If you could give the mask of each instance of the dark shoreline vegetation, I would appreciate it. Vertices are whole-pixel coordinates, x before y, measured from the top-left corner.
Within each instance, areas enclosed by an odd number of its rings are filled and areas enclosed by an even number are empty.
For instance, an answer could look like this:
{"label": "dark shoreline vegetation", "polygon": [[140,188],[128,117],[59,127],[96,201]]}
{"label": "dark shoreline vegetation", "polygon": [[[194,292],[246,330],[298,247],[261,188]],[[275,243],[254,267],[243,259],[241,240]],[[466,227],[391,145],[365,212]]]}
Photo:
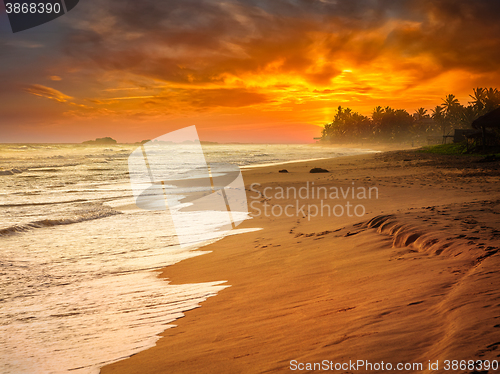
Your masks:
{"label": "dark shoreline vegetation", "polygon": [[[412,142],[420,145],[427,144],[440,144],[446,141],[446,137],[452,137],[455,129],[472,129],[472,123],[480,117],[500,107],[500,93],[497,88],[475,88],[470,96],[471,100],[467,106],[462,105],[453,94],[446,95],[441,104],[432,109],[430,115],[425,108],[418,108],[412,115],[403,109],[394,109],[388,106],[384,108],[380,106],[375,107],[370,117],[362,115],[349,108],[338,107],[333,121],[324,125],[320,141],[334,144],[356,142]],[[446,148],[447,153],[452,149]],[[498,134],[498,128],[494,131]],[[460,153],[457,147],[456,152]]]}
{"label": "dark shoreline vegetation", "polygon": [[496,147],[488,150],[488,152],[467,152],[464,144],[458,143],[452,143],[450,144],[442,144],[430,146],[425,146],[420,148],[416,150],[416,152],[423,153],[427,153],[441,155],[452,155],[473,156],[480,156],[484,157],[487,153],[487,155],[484,160],[485,162],[490,161],[496,161],[500,160],[500,147]]}

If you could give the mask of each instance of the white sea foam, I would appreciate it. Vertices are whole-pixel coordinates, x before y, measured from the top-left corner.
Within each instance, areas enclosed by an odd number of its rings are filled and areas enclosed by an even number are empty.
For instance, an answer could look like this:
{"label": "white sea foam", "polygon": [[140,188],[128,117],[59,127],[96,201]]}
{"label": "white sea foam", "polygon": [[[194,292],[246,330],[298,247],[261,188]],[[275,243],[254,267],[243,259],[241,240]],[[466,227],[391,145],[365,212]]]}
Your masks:
{"label": "white sea foam", "polygon": [[[143,211],[134,206],[128,178],[127,157],[136,146],[121,146],[111,150],[96,146],[42,145],[18,146],[0,145],[0,169],[23,171],[2,176],[0,187],[0,372],[6,374],[31,373],[96,373],[102,365],[134,354],[155,344],[159,334],[186,311],[199,306],[202,301],[228,286],[224,281],[200,284],[172,285],[156,276],[155,270],[206,252],[193,250],[202,244],[193,232],[191,248],[182,249],[178,246],[171,220],[164,211]],[[232,162],[242,166],[338,156],[338,151],[305,146],[267,145],[203,145],[208,162]],[[200,225],[209,225],[204,216],[194,214],[189,218],[200,220]],[[211,239],[216,240],[221,236],[215,233]],[[244,230],[232,230],[231,234],[240,233]]]}

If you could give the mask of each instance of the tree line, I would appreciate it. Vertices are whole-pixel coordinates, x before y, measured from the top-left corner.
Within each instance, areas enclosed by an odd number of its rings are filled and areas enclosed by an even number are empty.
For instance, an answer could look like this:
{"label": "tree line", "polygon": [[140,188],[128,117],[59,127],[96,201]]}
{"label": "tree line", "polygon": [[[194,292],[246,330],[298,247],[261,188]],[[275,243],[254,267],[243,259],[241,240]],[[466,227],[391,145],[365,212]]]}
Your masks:
{"label": "tree line", "polygon": [[467,106],[462,105],[453,93],[448,95],[429,114],[425,108],[418,108],[412,115],[404,109],[394,109],[388,106],[384,108],[380,106],[375,107],[370,117],[362,115],[349,108],[343,108],[339,106],[332,122],[324,125],[321,139],[334,143],[368,141],[400,141],[424,139],[429,136],[450,135],[456,128],[470,128],[473,121],[482,115],[500,107],[500,93],[497,88],[475,88],[470,96],[471,100]]}

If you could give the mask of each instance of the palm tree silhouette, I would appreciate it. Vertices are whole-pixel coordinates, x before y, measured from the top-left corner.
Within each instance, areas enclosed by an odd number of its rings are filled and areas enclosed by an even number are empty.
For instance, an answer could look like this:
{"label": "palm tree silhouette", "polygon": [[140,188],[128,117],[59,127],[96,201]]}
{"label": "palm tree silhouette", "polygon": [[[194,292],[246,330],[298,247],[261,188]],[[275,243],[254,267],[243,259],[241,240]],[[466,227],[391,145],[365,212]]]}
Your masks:
{"label": "palm tree silhouette", "polygon": [[384,109],[384,113],[387,114],[391,114],[395,113],[395,110],[392,108],[388,106],[387,105]]}
{"label": "palm tree silhouette", "polygon": [[443,103],[440,105],[442,105],[445,112],[445,115],[450,115],[452,114],[454,109],[459,105],[459,102],[453,94],[449,94],[443,99]]}
{"label": "palm tree silhouette", "polygon": [[485,112],[487,113],[497,108],[500,104],[500,95],[499,91],[495,88],[490,88],[484,91],[485,99],[484,103],[485,105]]}
{"label": "palm tree silhouette", "polygon": [[372,113],[372,116],[379,116],[383,114],[384,112],[383,108],[380,106],[376,106],[378,107],[375,107]]}
{"label": "palm tree silhouette", "polygon": [[384,112],[383,108],[380,106],[376,106],[378,107],[375,107],[372,113],[372,120],[377,124],[379,124],[383,118]]}
{"label": "palm tree silhouette", "polygon": [[430,111],[433,113],[431,117],[439,124],[442,130],[444,137],[446,129],[445,112],[444,108],[439,105]]}
{"label": "palm tree silhouette", "polygon": [[472,104],[475,109],[477,113],[477,115],[481,115],[483,114],[486,101],[486,96],[485,89],[480,87],[473,89],[473,95],[469,96],[474,100],[468,103]]}
{"label": "palm tree silhouette", "polygon": [[472,104],[476,112],[476,115],[479,116],[483,115],[497,108],[500,104],[500,92],[495,88],[491,88],[487,89],[478,87],[479,88],[473,89],[473,95],[469,95],[473,100],[468,103]]}
{"label": "palm tree silhouette", "polygon": [[431,110],[432,112],[432,118],[437,121],[442,119],[444,116],[444,111],[442,106],[438,105],[433,109]]}
{"label": "palm tree silhouette", "polygon": [[421,120],[422,119],[427,118],[430,116],[426,114],[427,112],[427,110],[422,107],[419,107],[415,112],[415,116],[417,120]]}

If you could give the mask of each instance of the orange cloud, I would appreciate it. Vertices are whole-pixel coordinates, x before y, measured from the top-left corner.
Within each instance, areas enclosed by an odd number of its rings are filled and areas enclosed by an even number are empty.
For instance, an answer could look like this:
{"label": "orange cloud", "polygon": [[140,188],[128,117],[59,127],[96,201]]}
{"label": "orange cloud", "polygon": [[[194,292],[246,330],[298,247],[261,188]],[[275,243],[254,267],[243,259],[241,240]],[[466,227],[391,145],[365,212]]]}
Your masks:
{"label": "orange cloud", "polygon": [[[473,86],[500,86],[500,22],[500,3],[496,0],[469,1],[461,0],[355,0],[351,1],[287,0],[266,1],[252,0],[217,1],[185,0],[126,2],[115,0],[94,0],[99,6],[99,12],[82,9],[74,24],[60,24],[60,39],[51,43],[50,36],[44,36],[43,45],[51,45],[51,55],[42,60],[33,58],[43,48],[24,48],[0,41],[1,46],[19,61],[27,61],[24,70],[16,66],[0,70],[0,78],[7,88],[24,85],[24,91],[65,105],[52,106],[45,122],[64,121],[82,118],[109,123],[116,120],[123,130],[123,124],[153,128],[152,122],[188,121],[222,123],[229,128],[248,122],[256,129],[309,125],[321,125],[330,120],[336,107],[341,104],[368,115],[376,105],[387,105],[412,111],[421,106],[430,108],[438,104],[447,93],[455,93],[465,105]],[[65,77],[56,86],[64,92],[72,92],[73,98],[48,86],[60,76]],[[34,36],[28,43],[41,44]],[[26,95],[17,99],[25,105]],[[33,116],[44,119],[33,110]],[[41,82],[35,86],[25,82]],[[40,113],[44,112],[28,100]]]}
{"label": "orange cloud", "polygon": [[73,98],[67,95],[66,95],[59,91],[52,88],[37,84],[33,84],[24,88],[24,91],[34,95],[42,97],[62,103],[64,103]]}

